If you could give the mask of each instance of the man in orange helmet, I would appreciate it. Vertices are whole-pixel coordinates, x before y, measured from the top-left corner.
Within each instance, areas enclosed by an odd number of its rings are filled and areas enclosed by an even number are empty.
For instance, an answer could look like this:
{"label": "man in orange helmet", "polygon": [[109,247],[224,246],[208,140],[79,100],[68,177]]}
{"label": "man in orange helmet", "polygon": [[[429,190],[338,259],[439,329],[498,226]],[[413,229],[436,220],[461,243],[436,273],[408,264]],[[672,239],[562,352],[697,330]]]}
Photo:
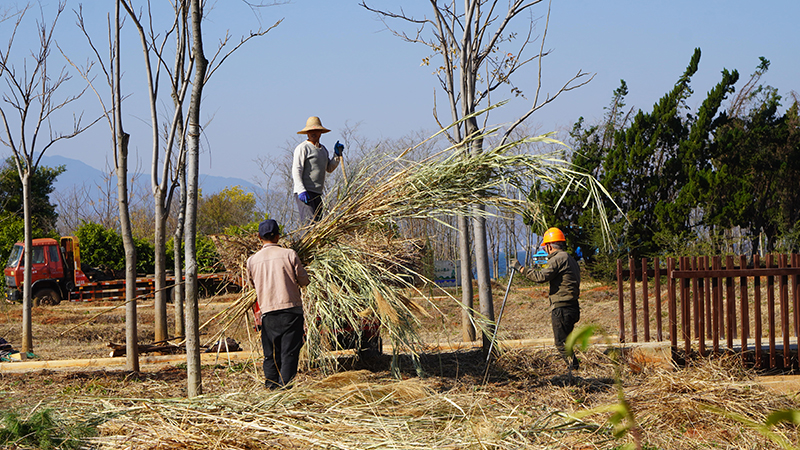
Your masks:
{"label": "man in orange helmet", "polygon": [[580,317],[579,297],[580,293],[580,271],[578,263],[566,252],[566,238],[559,228],[550,228],[544,234],[542,246],[548,254],[548,262],[545,268],[537,270],[526,269],[515,259],[510,260],[510,265],[518,272],[533,281],[541,283],[550,282],[549,294],[552,324],[555,344],[565,361],[570,365],[570,369],[578,369],[579,363],[577,357],[573,354],[571,363],[568,359],[565,349],[566,338],[573,330]]}

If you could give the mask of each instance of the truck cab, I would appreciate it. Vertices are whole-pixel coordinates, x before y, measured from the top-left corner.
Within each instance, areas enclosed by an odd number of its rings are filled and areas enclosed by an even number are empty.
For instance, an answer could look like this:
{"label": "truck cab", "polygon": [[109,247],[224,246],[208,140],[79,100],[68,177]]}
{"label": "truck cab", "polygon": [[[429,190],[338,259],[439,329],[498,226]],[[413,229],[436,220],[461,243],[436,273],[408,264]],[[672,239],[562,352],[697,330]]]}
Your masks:
{"label": "truck cab", "polygon": [[[35,304],[58,304],[63,298],[69,298],[69,293],[77,286],[88,281],[79,268],[79,259],[78,243],[76,237],[61,237],[60,242],[50,238],[34,239],[32,243],[31,291]],[[11,301],[21,301],[25,267],[24,246],[23,242],[17,242],[12,250],[4,271],[6,286],[6,298]]]}

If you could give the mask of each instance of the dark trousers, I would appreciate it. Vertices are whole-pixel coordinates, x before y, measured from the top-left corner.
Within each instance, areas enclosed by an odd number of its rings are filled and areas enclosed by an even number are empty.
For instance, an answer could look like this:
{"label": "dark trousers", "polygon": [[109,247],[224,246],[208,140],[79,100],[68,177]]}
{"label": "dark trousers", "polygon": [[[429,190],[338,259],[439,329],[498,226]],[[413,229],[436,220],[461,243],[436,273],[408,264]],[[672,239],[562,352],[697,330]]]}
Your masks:
{"label": "dark trousers", "polygon": [[304,315],[285,311],[266,312],[262,317],[261,335],[262,346],[264,354],[263,368],[266,379],[265,383],[267,388],[283,387],[291,381],[297,372],[300,351],[304,343]]}
{"label": "dark trousers", "polygon": [[301,224],[305,225],[313,221],[314,222],[319,221],[322,217],[322,195],[308,191],[309,199],[308,203],[304,203],[298,198],[298,194],[295,194],[295,199],[300,215]]}
{"label": "dark trousers", "polygon": [[551,318],[553,330],[555,345],[559,351],[562,357],[574,369],[578,369],[578,358],[573,354],[571,364],[568,358],[565,349],[565,343],[568,336],[573,330],[575,325],[580,319],[580,308],[577,306],[569,306],[554,308],[551,312]]}

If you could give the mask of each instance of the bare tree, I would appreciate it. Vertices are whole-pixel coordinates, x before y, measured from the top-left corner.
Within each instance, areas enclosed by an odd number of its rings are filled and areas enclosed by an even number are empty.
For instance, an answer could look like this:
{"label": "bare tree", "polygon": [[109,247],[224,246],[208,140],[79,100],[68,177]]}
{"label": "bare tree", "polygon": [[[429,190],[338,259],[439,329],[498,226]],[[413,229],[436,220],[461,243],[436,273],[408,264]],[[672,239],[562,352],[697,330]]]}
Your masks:
{"label": "bare tree", "polygon": [[[193,78],[192,72],[197,64],[194,53],[190,51],[190,38],[198,38],[191,35],[190,6],[186,0],[173,2],[174,16],[169,28],[162,33],[156,33],[154,21],[159,17],[151,8],[151,3],[147,2],[147,11],[137,13],[134,9],[133,0],[122,0],[122,4],[137,29],[144,56],[144,66],[147,79],[152,135],[151,188],[154,203],[155,249],[155,312],[154,317],[155,341],[168,340],[166,296],[166,250],[167,220],[175,191],[179,184],[180,164],[185,160],[184,130],[186,130],[183,106],[185,97],[190,87],[198,83],[206,83],[215,70],[235,51],[252,38],[262,36],[280,23],[276,22],[272,27],[252,31],[237,43],[232,43],[230,34],[225,36],[209,62],[203,79]],[[170,86],[169,95],[173,101],[174,111],[166,120],[165,131],[162,141],[160,121],[157,109],[159,100],[159,85],[164,70]],[[167,45],[171,41],[174,49],[174,60],[171,66],[167,62]]]}
{"label": "bare tree", "polygon": [[193,84],[188,113],[187,156],[187,187],[185,239],[186,295],[186,339],[188,396],[191,398],[202,394],[200,357],[198,297],[196,247],[196,233],[199,171],[200,124],[200,106],[208,62],[204,55],[202,35],[202,22],[203,14],[200,0],[191,0],[190,17],[192,37],[192,57],[195,61],[194,80],[202,80]]}
{"label": "bare tree", "polygon": [[[448,136],[454,145],[463,144],[465,152],[479,153],[483,151],[483,140],[479,136],[481,128],[475,115],[483,107],[491,103],[490,95],[500,87],[509,86],[513,94],[522,95],[521,90],[510,82],[512,75],[529,62],[538,60],[541,80],[541,61],[546,54],[544,47],[547,25],[542,36],[539,52],[528,57],[527,46],[534,42],[533,33],[535,22],[531,20],[526,34],[511,53],[502,48],[511,44],[517,35],[509,27],[511,23],[542,0],[512,0],[506,3],[495,0],[464,0],[461,11],[455,1],[430,0],[434,18],[416,18],[407,14],[401,9],[399,13],[372,8],[362,1],[361,5],[384,19],[398,19],[415,26],[415,32],[411,34],[389,29],[404,40],[425,45],[441,58],[441,65],[436,72],[450,110],[452,123],[457,123]],[[478,205],[466,214],[472,217],[472,225],[480,307],[481,314],[489,320],[494,321],[494,314],[491,289],[485,211]],[[466,312],[472,308],[470,252],[467,217],[462,217],[459,221],[463,292],[462,299]],[[585,84],[576,82],[588,74],[580,71],[555,94],[539,101],[540,82],[531,108],[506,130],[504,140],[513,129],[533,113],[562,93]],[[488,350],[491,326],[483,336],[484,350]],[[444,128],[438,117],[434,107],[434,119]],[[464,326],[462,334],[468,334],[469,328]],[[469,315],[465,313],[463,321],[469,320]]]}
{"label": "bare tree", "polygon": [[[66,109],[74,101],[81,97],[85,90],[59,100],[56,95],[70,78],[64,66],[59,72],[50,71],[48,65],[54,44],[53,35],[59,18],[65,7],[65,1],[60,1],[51,23],[45,19],[43,10],[37,23],[38,47],[32,48],[29,55],[19,64],[14,63],[11,56],[16,35],[24,18],[31,8],[29,4],[15,14],[16,18],[5,50],[0,50],[0,77],[7,87],[3,94],[0,112],[4,129],[0,137],[0,142],[11,149],[23,190],[24,244],[25,251],[24,264],[22,335],[21,352],[26,353],[33,349],[31,310],[32,303],[31,290],[32,225],[31,220],[31,178],[36,171],[45,152],[58,141],[75,137],[91,125],[81,125],[82,115],[74,116],[72,129],[64,133],[57,132],[51,126],[50,120],[60,111]],[[18,129],[17,133],[12,133],[12,126]],[[43,127],[47,128],[48,134],[44,133]]]}
{"label": "bare tree", "polygon": [[[107,229],[120,230],[117,197],[116,168],[108,168],[99,181],[83,183],[61,191],[56,191],[52,194],[58,207],[58,230],[61,235],[71,235],[81,226],[82,221],[100,224]],[[152,218],[147,221],[146,217],[151,214],[149,194],[143,191],[138,181],[139,173],[131,174],[129,166],[128,185],[128,204],[133,218],[131,226],[134,237],[141,239],[152,240],[153,230]],[[142,218],[138,223],[136,218]]]}
{"label": "bare tree", "polygon": [[[78,28],[83,32],[110,89],[110,100],[106,100],[94,84],[94,79],[90,73],[94,63],[90,63],[84,68],[78,67],[74,62],[70,61],[94,92],[103,110],[111,135],[111,142],[114,149],[114,170],[113,175],[116,179],[116,198],[119,230],[122,238],[125,257],[126,338],[126,370],[139,372],[138,327],[138,315],[136,298],[137,258],[131,215],[131,191],[128,184],[129,163],[128,158],[129,153],[128,146],[130,135],[124,131],[122,120],[121,55],[121,39],[120,34],[123,26],[121,16],[121,2],[116,0],[113,20],[109,19],[108,42],[109,55],[107,62],[101,55],[93,41],[84,21],[82,6],[76,12]],[[103,197],[110,207],[112,195],[111,189],[106,189]],[[106,179],[108,186],[113,176],[109,175]]]}

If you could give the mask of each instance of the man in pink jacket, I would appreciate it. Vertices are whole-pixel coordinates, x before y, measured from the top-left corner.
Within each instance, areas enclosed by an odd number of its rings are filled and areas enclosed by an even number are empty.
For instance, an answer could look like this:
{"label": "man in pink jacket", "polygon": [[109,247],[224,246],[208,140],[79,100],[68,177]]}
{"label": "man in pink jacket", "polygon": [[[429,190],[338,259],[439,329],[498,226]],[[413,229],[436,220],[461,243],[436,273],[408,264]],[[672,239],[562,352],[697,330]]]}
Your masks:
{"label": "man in pink jacket", "polygon": [[261,338],[264,355],[263,367],[266,387],[272,389],[285,386],[293,379],[297,372],[300,350],[304,343],[304,323],[303,308],[300,288],[309,285],[309,277],[296,252],[278,245],[280,235],[278,223],[271,218],[260,223],[258,234],[263,244],[262,248],[247,260],[247,274],[249,284],[255,289],[261,322]]}

